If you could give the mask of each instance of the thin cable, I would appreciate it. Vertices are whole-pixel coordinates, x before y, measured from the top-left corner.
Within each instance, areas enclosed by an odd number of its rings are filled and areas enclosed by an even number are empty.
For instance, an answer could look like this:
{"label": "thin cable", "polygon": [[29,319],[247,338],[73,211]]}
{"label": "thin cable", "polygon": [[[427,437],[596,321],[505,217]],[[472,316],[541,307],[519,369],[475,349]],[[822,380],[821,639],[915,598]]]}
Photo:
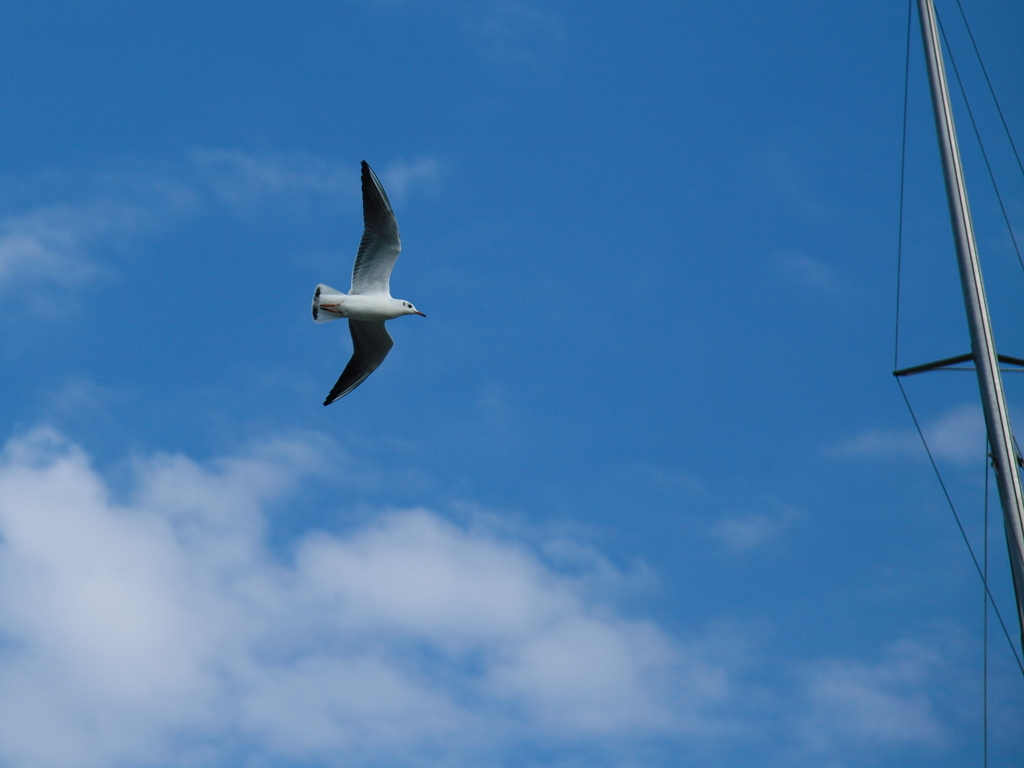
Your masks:
{"label": "thin cable", "polygon": [[972,32],[960,0],[957,0],[957,4],[968,34],[995,105],[1014,155],[1017,161],[1022,176],[1024,176],[1024,167],[1005,118],[994,89],[984,64],[978,47]]}
{"label": "thin cable", "polygon": [[901,152],[899,209],[897,259],[894,348],[894,370],[898,370],[899,332],[900,310],[902,250],[904,215],[906,151],[910,49],[911,31],[912,5],[913,0],[908,0],[907,27],[905,53],[905,75],[904,79]]}
{"label": "thin cable", "polygon": [[[976,372],[975,368],[955,366],[947,366],[945,367],[932,369],[927,371],[927,373],[963,372]],[[1010,373],[1024,373],[1024,369],[1014,368],[1000,368],[1001,373],[1005,374]]]}
{"label": "thin cable", "polygon": [[[976,368],[956,366],[947,366],[945,367],[932,369],[927,371],[927,373],[963,372],[976,372]],[[1024,369],[1014,368],[1000,368],[1001,374],[1016,373],[1024,373]]]}
{"label": "thin cable", "polygon": [[897,376],[897,382],[904,400],[938,481],[964,541],[976,570],[984,585],[986,594],[991,602],[994,611],[1013,654],[1015,660],[1023,676],[1024,674],[1024,665],[1012,640],[1005,623],[990,591],[984,573],[972,548],[955,507],[940,473],[902,383]]}
{"label": "thin cable", "polygon": [[[988,767],[988,601],[983,593],[983,762],[984,768]],[[983,564],[984,574],[983,578],[985,590],[987,593],[988,569],[989,559],[988,555],[989,535],[989,488],[990,442],[987,437],[984,466],[985,472],[984,495],[984,525]]]}
{"label": "thin cable", "polygon": [[936,13],[938,24],[958,85],[961,94],[989,176],[994,190],[1012,243],[1020,265],[1024,272],[1024,262],[1018,245],[1004,204],[976,122],[971,108],[948,40],[941,21]]}

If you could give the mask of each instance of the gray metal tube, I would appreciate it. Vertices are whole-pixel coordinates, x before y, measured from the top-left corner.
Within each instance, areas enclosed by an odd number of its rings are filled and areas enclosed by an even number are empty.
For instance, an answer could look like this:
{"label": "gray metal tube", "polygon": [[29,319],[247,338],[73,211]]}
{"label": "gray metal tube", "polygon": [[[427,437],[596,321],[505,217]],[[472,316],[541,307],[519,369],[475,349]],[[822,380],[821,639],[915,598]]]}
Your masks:
{"label": "gray metal tube", "polygon": [[993,457],[1014,584],[1022,641],[1024,645],[1024,508],[1024,498],[994,340],[965,185],[939,39],[933,0],[917,0],[948,201],[971,340],[981,398]]}

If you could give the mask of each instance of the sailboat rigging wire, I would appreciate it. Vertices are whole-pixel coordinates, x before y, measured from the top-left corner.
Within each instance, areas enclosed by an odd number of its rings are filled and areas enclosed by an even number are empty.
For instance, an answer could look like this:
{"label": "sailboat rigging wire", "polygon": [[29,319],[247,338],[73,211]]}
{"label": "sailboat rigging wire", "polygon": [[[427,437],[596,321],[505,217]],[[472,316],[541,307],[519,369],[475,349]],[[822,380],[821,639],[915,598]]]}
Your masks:
{"label": "sailboat rigging wire", "polygon": [[1020,671],[1024,676],[1024,667],[1016,647],[1011,638],[1005,623],[989,589],[985,574],[980,565],[971,545],[960,519],[928,444],[902,383],[900,379],[896,378],[897,383],[937,479],[964,541],[976,570],[983,583],[985,591],[1013,654],[1015,660]]}
{"label": "sailboat rigging wire", "polygon": [[989,176],[1012,243],[1020,266],[1024,271],[1024,262],[1019,248],[989,160],[962,81],[950,45],[940,18],[936,12],[938,24],[958,85],[962,97]]}
{"label": "sailboat rigging wire", "polygon": [[1024,177],[1024,165],[1019,154],[1000,105],[993,86],[989,77],[978,47],[972,32],[960,0],[956,1],[967,32],[970,39],[993,100],[1019,168],[1021,173]]}
{"label": "sailboat rigging wire", "polygon": [[[999,610],[989,589],[987,581],[987,563],[988,457],[988,451],[986,447],[985,526],[985,569],[981,569],[948,491],[922,431],[901,380],[897,375],[896,380],[921,441],[977,571],[983,583],[984,593],[991,603],[1018,666],[1024,676],[1024,667]],[[896,304],[894,343],[894,370],[898,367],[902,250],[904,215],[907,122],[908,110],[909,64],[913,0],[909,0],[905,57],[904,93],[902,123],[900,188],[897,257]],[[987,764],[987,602],[985,608],[985,706],[985,759]]]}
{"label": "sailboat rigging wire", "polygon": [[907,29],[906,38],[903,99],[900,184],[898,231],[895,321],[894,348],[894,370],[898,370],[900,304],[901,284],[901,271],[903,232],[904,217],[903,213],[905,194],[906,143],[907,129],[910,43],[913,0],[908,0]]}
{"label": "sailboat rigging wire", "polygon": [[[988,764],[988,601],[983,593],[983,765],[987,768]],[[990,441],[986,437],[986,446],[984,459],[985,477],[984,487],[983,562],[983,582],[987,594],[989,527],[989,480],[990,452]]]}

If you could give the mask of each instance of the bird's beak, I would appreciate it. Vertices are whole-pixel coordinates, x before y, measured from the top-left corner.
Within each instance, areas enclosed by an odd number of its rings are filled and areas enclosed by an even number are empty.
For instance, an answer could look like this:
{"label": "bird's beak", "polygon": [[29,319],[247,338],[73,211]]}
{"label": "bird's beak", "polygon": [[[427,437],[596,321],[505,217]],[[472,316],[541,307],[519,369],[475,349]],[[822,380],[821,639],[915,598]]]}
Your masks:
{"label": "bird's beak", "polygon": [[415,314],[425,317],[427,316],[423,313],[419,311],[416,311]]}

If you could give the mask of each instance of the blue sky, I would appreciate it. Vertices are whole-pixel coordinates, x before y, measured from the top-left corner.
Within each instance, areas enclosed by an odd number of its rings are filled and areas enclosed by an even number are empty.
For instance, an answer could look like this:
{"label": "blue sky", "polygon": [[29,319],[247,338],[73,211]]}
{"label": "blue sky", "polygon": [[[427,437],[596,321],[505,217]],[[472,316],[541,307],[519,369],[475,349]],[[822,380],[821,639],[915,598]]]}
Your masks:
{"label": "blue sky", "polygon": [[[0,41],[0,347],[5,372],[0,405],[0,766],[944,766],[982,764],[982,589],[891,377],[906,5],[902,3],[736,3],[394,2],[324,3],[6,3]],[[969,350],[916,25],[912,35],[900,362],[909,366]],[[318,281],[346,290],[361,227],[359,160],[375,167],[391,197],[404,239],[391,290],[429,315],[390,322],[395,349],[360,389],[327,409],[320,404],[351,353],[344,324],[313,325],[308,304]],[[971,375],[939,372],[906,383],[974,546],[981,552],[985,433]],[[1000,352],[1024,357],[1023,280],[959,100],[961,139]],[[1015,138],[1023,143],[1024,9],[1015,2],[964,3]],[[989,625],[989,746],[992,765],[1015,765],[1023,748],[1024,681],[996,624]],[[1024,241],[1024,193],[952,2],[939,2],[1019,240]],[[992,589],[1008,621],[1014,613],[999,512],[991,507]],[[1024,406],[1024,377],[1006,376],[1012,413]]]}

